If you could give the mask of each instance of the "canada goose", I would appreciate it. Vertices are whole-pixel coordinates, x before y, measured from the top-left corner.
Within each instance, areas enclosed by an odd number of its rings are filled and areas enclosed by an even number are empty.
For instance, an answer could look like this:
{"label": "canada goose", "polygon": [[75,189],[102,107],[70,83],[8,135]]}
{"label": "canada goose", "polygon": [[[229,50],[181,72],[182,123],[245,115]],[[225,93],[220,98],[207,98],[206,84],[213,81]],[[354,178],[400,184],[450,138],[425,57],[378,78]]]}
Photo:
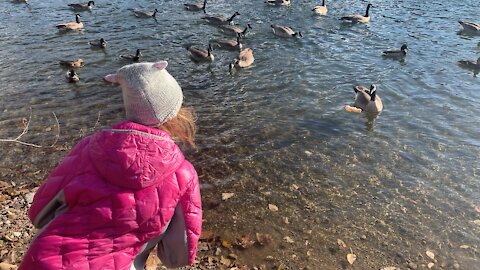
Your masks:
{"label": "canada goose", "polygon": [[247,24],[247,25],[243,30],[237,26],[231,25],[224,25],[220,26],[220,30],[226,34],[234,36],[236,36],[239,34],[242,36],[244,36],[248,30],[248,29],[252,29],[251,25],[249,24]]}
{"label": "canada goose", "polygon": [[401,50],[395,49],[388,49],[390,50],[383,51],[382,55],[387,58],[398,58],[405,57],[408,51],[408,48],[406,44],[403,44],[400,49]]}
{"label": "canada goose", "polygon": [[382,102],[380,98],[376,93],[376,85],[372,84],[369,89],[364,86],[354,86],[353,88],[356,94],[354,106],[361,109],[366,112],[379,112],[383,110],[383,106]]}
{"label": "canada goose", "polygon": [[288,6],[292,3],[291,2],[290,0],[266,0],[266,3],[273,5],[280,6]]}
{"label": "canada goose", "polygon": [[84,25],[82,24],[84,23],[80,22],[80,14],[76,14],[76,22],[69,22],[57,25],[55,26],[60,30],[75,30],[82,29]]}
{"label": "canada goose", "polygon": [[209,23],[214,25],[218,25],[233,24],[233,19],[241,13],[236,12],[228,19],[222,15],[218,16],[206,16],[201,19],[203,19],[207,21]]}
{"label": "canada goose", "polygon": [[89,41],[89,44],[92,49],[103,49],[107,47],[107,43],[104,38],[102,38],[98,41],[94,40],[93,41]]}
{"label": "canada goose", "polygon": [[246,48],[240,52],[238,58],[233,61],[229,66],[229,71],[232,72],[233,68],[244,68],[249,66],[253,64],[254,60],[253,51],[251,48]]}
{"label": "canada goose", "polygon": [[96,2],[93,1],[89,1],[87,4],[83,3],[77,3],[67,5],[73,10],[78,11],[91,11]]}
{"label": "canada goose", "polygon": [[189,51],[191,59],[196,62],[202,62],[204,63],[209,62],[213,62],[214,60],[214,55],[210,52],[213,50],[211,45],[209,44],[208,48],[207,50],[194,47],[191,46],[186,49]]}
{"label": "canada goose", "polygon": [[135,16],[138,17],[148,18],[149,17],[154,17],[155,19],[156,14],[158,11],[155,7],[155,10],[153,11],[133,11]]}
{"label": "canada goose", "polygon": [[303,37],[303,36],[300,30],[299,32],[294,32],[291,28],[287,26],[283,26],[275,24],[272,24],[271,27],[275,35],[277,35],[283,37],[294,37],[298,35],[298,36]]}
{"label": "canada goose", "polygon": [[313,8],[312,11],[313,11],[317,14],[319,15],[323,15],[325,16],[327,14],[328,10],[326,5],[326,1],[324,0],[323,0],[322,5],[318,5]]}
{"label": "canada goose", "polygon": [[139,61],[141,56],[142,56],[142,54],[140,49],[137,49],[135,55],[130,54],[126,55],[120,55],[121,58],[133,61],[133,62],[137,62]]}
{"label": "canada goose", "polygon": [[71,83],[75,83],[79,81],[80,80],[78,74],[72,69],[68,71],[66,75],[66,79]]}
{"label": "canada goose", "polygon": [[462,25],[463,29],[463,31],[474,34],[480,34],[480,24],[478,23],[463,21],[459,20],[461,21],[457,21]]}
{"label": "canada goose", "polygon": [[370,21],[369,10],[373,5],[370,2],[367,6],[365,16],[363,16],[359,14],[355,14],[343,17],[340,19],[351,23],[367,23]]}
{"label": "canada goose", "polygon": [[458,61],[458,63],[461,67],[478,71],[480,71],[480,57],[476,60],[478,61],[472,60],[462,60]]}
{"label": "canada goose", "polygon": [[204,0],[203,4],[198,3],[192,4],[184,4],[186,10],[193,11],[199,11],[203,10],[204,13],[206,13],[206,6],[207,0]]}
{"label": "canada goose", "polygon": [[71,68],[79,68],[84,66],[84,63],[83,59],[80,58],[76,60],[63,60],[59,62],[60,65],[64,67]]}
{"label": "canada goose", "polygon": [[243,46],[241,42],[240,41],[240,37],[241,33],[237,34],[237,39],[235,40],[227,40],[223,39],[219,40],[212,40],[210,44],[214,47],[221,49],[228,50],[238,50],[242,48]]}

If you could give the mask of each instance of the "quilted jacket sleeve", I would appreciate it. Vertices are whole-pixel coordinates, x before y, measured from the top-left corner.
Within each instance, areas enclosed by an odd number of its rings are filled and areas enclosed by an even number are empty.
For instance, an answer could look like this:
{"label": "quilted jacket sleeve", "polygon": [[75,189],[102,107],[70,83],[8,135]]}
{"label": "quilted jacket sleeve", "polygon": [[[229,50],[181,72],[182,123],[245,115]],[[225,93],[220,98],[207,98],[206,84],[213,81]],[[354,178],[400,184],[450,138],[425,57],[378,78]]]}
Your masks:
{"label": "quilted jacket sleeve", "polygon": [[202,219],[202,210],[200,190],[198,179],[198,176],[192,164],[185,160],[176,172],[179,183],[183,182],[184,184],[183,194],[180,199],[181,207],[182,205],[184,219],[185,221],[189,255],[188,256],[188,264],[194,264],[198,241],[201,233]]}
{"label": "quilted jacket sleeve", "polygon": [[59,192],[67,185],[70,179],[65,178],[64,175],[69,175],[65,172],[74,168],[75,168],[78,155],[79,155],[84,147],[88,144],[90,137],[86,137],[77,144],[70,152],[61,162],[50,174],[47,179],[40,187],[36,193],[33,200],[32,204],[28,212],[29,218],[34,225],[37,219],[37,215],[48,205],[49,205],[54,198],[58,197]]}

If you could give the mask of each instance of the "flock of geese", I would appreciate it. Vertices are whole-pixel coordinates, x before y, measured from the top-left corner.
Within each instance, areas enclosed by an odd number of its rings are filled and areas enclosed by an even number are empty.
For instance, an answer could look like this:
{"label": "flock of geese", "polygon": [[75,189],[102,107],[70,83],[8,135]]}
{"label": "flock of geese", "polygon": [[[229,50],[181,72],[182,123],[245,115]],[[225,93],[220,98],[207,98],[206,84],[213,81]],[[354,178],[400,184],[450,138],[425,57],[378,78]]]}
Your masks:
{"label": "flock of geese", "polygon": [[[251,66],[254,62],[253,48],[243,48],[242,39],[252,27],[249,23],[243,29],[233,23],[233,19],[241,14],[236,12],[228,18],[222,15],[218,16],[207,15],[202,18],[206,23],[217,27],[226,35],[234,36],[234,39],[219,39],[211,40],[206,49],[193,46],[186,46],[190,57],[195,63],[209,63],[213,62],[215,58],[212,52],[215,49],[239,51],[238,55],[229,65],[229,70],[231,73],[240,68],[245,68]],[[373,83],[370,87],[358,86],[353,87],[356,94],[355,102],[352,106],[348,105],[344,108],[350,112],[365,112],[378,113],[384,108],[381,100],[377,93],[377,87]],[[73,61],[60,61],[60,65],[69,69],[66,76],[69,82],[78,82],[80,79],[74,68],[81,68],[85,64],[81,58]],[[366,8],[365,15],[355,14],[344,16],[339,19],[343,22],[353,24],[360,23],[367,24],[370,20],[370,9],[375,6],[369,3]],[[290,26],[276,24],[272,24],[271,27],[275,35],[286,38],[303,37],[302,31],[295,32]],[[58,31],[65,31],[80,30],[84,28],[84,24],[80,21],[81,15],[76,13],[74,22],[68,22],[56,25]],[[407,45],[403,44],[400,49],[392,49],[383,51],[382,56],[388,58],[402,59],[407,56],[408,49]],[[472,35],[480,35],[480,24],[466,21],[458,21],[463,28],[462,31]],[[69,8],[76,12],[92,11],[95,4],[94,0],[87,3],[80,3],[68,4]],[[202,3],[190,3],[184,4],[184,9],[188,11],[206,13],[207,0]],[[461,67],[474,70],[476,72],[480,71],[480,57],[476,60],[462,60],[457,62]],[[314,6],[312,9],[312,13],[322,16],[326,16],[328,12],[326,0],[322,0],[322,4]],[[140,18],[155,18],[159,10],[156,9],[152,11],[144,11],[134,10],[133,15]],[[94,40],[89,42],[91,49],[105,49],[108,43],[102,38],[99,40]],[[136,54],[126,55],[120,55],[121,58],[136,62],[140,61],[142,55],[140,49],[137,49]],[[281,6],[290,6],[291,0],[266,0],[265,2],[270,5]],[[28,0],[13,0],[17,2],[28,2]]]}

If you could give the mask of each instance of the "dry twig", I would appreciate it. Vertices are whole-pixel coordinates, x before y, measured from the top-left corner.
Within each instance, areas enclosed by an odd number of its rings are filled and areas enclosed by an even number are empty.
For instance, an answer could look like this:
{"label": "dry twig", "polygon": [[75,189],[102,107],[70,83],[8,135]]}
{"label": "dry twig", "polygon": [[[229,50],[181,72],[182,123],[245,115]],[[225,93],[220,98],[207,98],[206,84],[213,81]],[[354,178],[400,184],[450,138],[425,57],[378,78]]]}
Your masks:
{"label": "dry twig", "polygon": [[60,128],[58,119],[55,113],[53,111],[52,113],[56,121],[57,127],[57,134],[56,134],[54,142],[49,146],[43,146],[36,144],[25,142],[20,140],[22,136],[26,134],[28,130],[32,115],[32,111],[30,107],[30,113],[28,121],[26,121],[24,129],[20,135],[13,139],[0,139],[0,142],[12,142],[28,146],[30,146],[38,148],[49,148],[54,147],[54,146],[58,141],[60,134]]}

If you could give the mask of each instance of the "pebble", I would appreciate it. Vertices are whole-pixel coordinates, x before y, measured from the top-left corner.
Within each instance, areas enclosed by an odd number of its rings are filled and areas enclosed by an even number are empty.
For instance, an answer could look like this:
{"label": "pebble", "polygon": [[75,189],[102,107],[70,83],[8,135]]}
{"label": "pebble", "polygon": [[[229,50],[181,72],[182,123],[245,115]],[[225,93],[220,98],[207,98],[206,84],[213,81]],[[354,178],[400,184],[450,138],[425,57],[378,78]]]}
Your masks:
{"label": "pebble", "polygon": [[408,268],[412,270],[416,270],[418,268],[417,264],[413,263],[414,262],[409,262],[407,266],[408,266]]}
{"label": "pebble", "polygon": [[25,196],[25,199],[28,204],[30,204],[34,201],[33,200],[35,193],[33,192],[29,192],[31,193],[27,193]]}
{"label": "pebble", "polygon": [[458,263],[454,263],[453,266],[454,269],[460,269],[460,265]]}

